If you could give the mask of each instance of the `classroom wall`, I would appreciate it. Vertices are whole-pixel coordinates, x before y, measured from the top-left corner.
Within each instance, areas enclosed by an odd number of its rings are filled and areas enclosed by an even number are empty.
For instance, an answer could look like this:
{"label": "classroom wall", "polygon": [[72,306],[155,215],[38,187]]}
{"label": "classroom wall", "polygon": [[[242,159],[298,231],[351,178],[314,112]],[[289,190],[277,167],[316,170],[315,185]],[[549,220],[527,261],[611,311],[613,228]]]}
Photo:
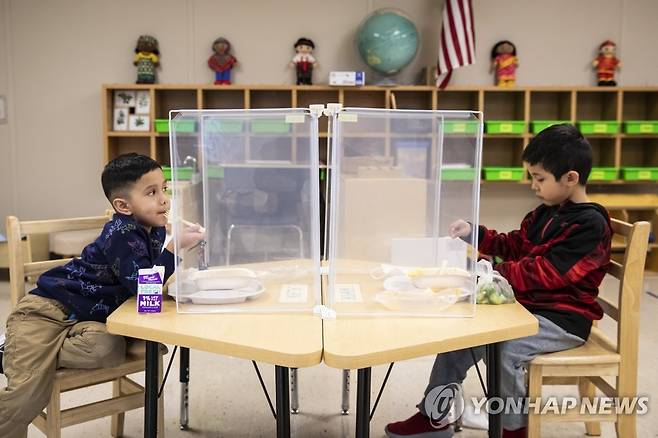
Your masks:
{"label": "classroom wall", "polygon": [[[9,124],[0,125],[0,218],[12,213],[28,219],[96,214],[106,207],[98,179],[102,168],[101,83],[133,83],[136,73],[131,61],[136,37],[144,32],[158,37],[162,54],[161,83],[211,83],[214,74],[206,65],[212,40],[222,34],[231,40],[240,65],[234,72],[235,83],[266,84],[293,83],[294,73],[286,66],[293,53],[292,45],[298,36],[314,38],[319,66],[315,74],[316,83],[326,82],[329,70],[364,68],[353,47],[354,30],[368,13],[382,7],[395,6],[410,16],[421,32],[421,47],[417,57],[401,78],[409,82],[423,66],[435,64],[443,1],[439,0],[331,0],[227,1],[209,0],[85,0],[0,0],[0,95],[8,96]],[[592,85],[595,77],[589,65],[601,40],[615,39],[624,67],[618,78],[622,85],[656,85],[658,28],[653,21],[658,14],[658,2],[651,0],[474,0],[478,63],[455,72],[453,85],[482,85],[491,83],[488,55],[491,47],[499,38],[515,41],[520,59],[518,85]],[[526,186],[512,189],[507,186],[483,190],[482,217],[490,223],[513,226],[527,207],[536,203]],[[522,201],[508,210],[496,208],[512,190]]]}

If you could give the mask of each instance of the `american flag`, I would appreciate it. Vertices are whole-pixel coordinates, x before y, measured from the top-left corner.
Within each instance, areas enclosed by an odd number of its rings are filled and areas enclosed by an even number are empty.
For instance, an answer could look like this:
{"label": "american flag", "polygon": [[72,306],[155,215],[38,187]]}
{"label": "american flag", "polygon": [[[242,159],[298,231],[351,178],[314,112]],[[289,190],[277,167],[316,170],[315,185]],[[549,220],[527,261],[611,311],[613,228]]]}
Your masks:
{"label": "american flag", "polygon": [[440,36],[436,83],[439,88],[445,88],[449,81],[453,70],[459,67],[469,65],[475,62],[475,39],[472,0],[445,0],[442,19],[442,28]]}

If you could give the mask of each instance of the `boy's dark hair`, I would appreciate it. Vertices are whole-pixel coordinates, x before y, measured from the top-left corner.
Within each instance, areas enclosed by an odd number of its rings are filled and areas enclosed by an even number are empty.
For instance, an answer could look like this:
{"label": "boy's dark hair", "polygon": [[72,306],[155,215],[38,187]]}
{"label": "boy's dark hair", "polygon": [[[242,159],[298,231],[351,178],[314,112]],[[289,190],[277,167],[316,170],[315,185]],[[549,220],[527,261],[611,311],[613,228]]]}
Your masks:
{"label": "boy's dark hair", "polygon": [[110,202],[120,194],[127,192],[137,180],[138,180],[145,174],[156,169],[161,169],[161,166],[154,160],[149,157],[135,153],[128,153],[119,156],[110,161],[103,170],[101,180],[104,193],[107,198]]}
{"label": "boy's dark hair", "polygon": [[557,180],[570,171],[576,171],[579,175],[579,184],[585,186],[592,167],[592,147],[576,127],[570,124],[556,124],[545,129],[531,140],[523,152],[522,159],[531,165],[541,164],[543,168],[552,173]]}

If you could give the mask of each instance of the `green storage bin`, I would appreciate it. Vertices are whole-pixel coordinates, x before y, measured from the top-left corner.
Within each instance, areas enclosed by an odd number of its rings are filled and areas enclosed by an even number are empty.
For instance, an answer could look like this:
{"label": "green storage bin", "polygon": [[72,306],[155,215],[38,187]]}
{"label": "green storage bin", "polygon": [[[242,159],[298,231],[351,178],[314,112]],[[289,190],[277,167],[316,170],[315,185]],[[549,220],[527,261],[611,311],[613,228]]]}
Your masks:
{"label": "green storage bin", "polygon": [[636,120],[632,121],[627,121],[623,123],[624,132],[628,134],[654,134],[658,133],[658,120]]}
{"label": "green storage bin", "polygon": [[558,124],[571,123],[567,120],[535,120],[530,122],[532,134],[537,134],[547,128],[553,125]]}
{"label": "green storage bin", "polygon": [[447,181],[471,181],[475,179],[475,168],[446,168],[442,169],[441,174],[442,180]]}
{"label": "green storage bin", "polygon": [[522,167],[483,167],[484,175],[484,179],[490,181],[519,181],[523,179],[525,169]]}
{"label": "green storage bin", "polygon": [[616,134],[619,129],[619,123],[615,121],[610,121],[585,120],[577,122],[577,126],[583,135],[598,134]]}
{"label": "green storage bin", "polygon": [[621,167],[622,178],[627,181],[658,180],[658,167]]}
{"label": "green storage bin", "polygon": [[[191,120],[175,120],[176,130],[179,133],[195,133],[195,121]],[[161,133],[169,133],[169,119],[155,119],[154,124],[156,132]]]}
{"label": "green storage bin", "polygon": [[593,167],[590,173],[588,180],[591,181],[611,181],[617,179],[619,170],[614,167]]}
{"label": "green storage bin", "polygon": [[209,178],[223,178],[224,176],[224,167],[218,166],[212,166],[212,165],[207,167],[207,173]]}
{"label": "green storage bin", "polygon": [[[187,181],[191,180],[193,172],[193,167],[179,167],[177,170],[177,180],[182,181]],[[208,166],[207,171],[208,177],[213,178],[224,178],[224,168],[219,166]],[[172,180],[172,168],[168,166],[161,166],[164,174],[165,180]]]}
{"label": "green storage bin", "polygon": [[525,121],[501,120],[492,120],[490,121],[485,121],[485,132],[488,134],[523,134],[525,127]]}
{"label": "green storage bin", "polygon": [[239,133],[243,132],[243,128],[244,122],[241,120],[207,120],[204,125],[204,130],[208,132],[221,133],[231,134],[234,133]]}
{"label": "green storage bin", "polygon": [[251,133],[268,134],[281,134],[290,132],[290,125],[283,120],[279,119],[255,119],[251,121]]}
{"label": "green storage bin", "polygon": [[[178,167],[176,175],[178,180],[182,181],[186,180],[190,180],[193,173],[193,167]],[[172,180],[172,168],[169,166],[161,166],[164,174],[165,180]]]}
{"label": "green storage bin", "polygon": [[479,122],[472,120],[459,121],[453,120],[449,120],[444,122],[444,133],[449,134],[474,134],[478,132],[479,128]]}

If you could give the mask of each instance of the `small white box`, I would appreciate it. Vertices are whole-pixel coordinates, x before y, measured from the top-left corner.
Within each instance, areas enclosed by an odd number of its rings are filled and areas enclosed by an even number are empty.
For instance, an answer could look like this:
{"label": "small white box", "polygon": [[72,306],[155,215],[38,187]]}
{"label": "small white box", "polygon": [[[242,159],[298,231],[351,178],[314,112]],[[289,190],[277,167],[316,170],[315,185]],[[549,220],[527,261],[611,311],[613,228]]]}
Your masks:
{"label": "small white box", "polygon": [[130,115],[129,117],[128,130],[133,131],[150,131],[150,123],[149,116],[141,115]]}
{"label": "small white box", "polygon": [[365,72],[361,71],[331,71],[329,77],[329,85],[336,86],[360,86],[365,85]]}
{"label": "small white box", "polygon": [[135,104],[135,114],[144,114],[148,115],[150,112],[150,93],[148,90],[136,91]]}
{"label": "small white box", "polygon": [[136,92],[132,90],[114,90],[114,107],[117,108],[124,107],[122,108],[130,107],[134,107],[135,103]]}
{"label": "small white box", "polygon": [[113,127],[113,131],[124,131],[128,130],[129,108],[114,108]]}

